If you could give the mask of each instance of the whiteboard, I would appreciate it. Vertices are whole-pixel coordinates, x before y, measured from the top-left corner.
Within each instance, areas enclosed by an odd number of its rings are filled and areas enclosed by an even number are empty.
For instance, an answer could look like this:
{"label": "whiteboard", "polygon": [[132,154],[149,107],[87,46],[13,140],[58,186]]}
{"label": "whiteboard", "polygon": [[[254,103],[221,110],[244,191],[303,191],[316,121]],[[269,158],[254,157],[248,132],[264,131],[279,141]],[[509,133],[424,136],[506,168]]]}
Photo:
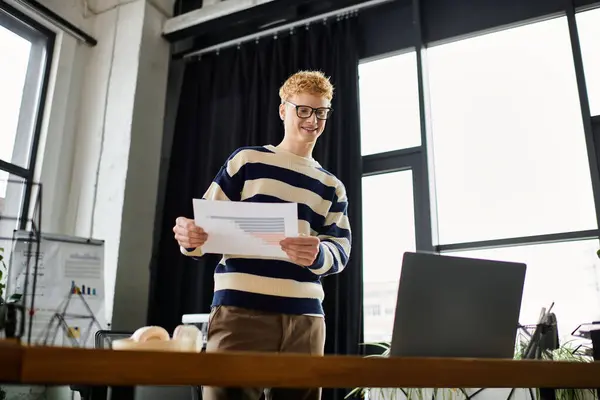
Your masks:
{"label": "whiteboard", "polygon": [[[108,328],[105,314],[104,265],[104,241],[60,235],[42,234],[38,253],[37,243],[29,241],[29,232],[15,231],[7,284],[7,294],[22,293],[27,285],[25,333],[21,340],[35,344],[66,346],[93,347],[95,331]],[[34,270],[35,257],[38,257],[37,274]],[[35,295],[31,295],[35,278]],[[29,275],[26,275],[29,256]]]}

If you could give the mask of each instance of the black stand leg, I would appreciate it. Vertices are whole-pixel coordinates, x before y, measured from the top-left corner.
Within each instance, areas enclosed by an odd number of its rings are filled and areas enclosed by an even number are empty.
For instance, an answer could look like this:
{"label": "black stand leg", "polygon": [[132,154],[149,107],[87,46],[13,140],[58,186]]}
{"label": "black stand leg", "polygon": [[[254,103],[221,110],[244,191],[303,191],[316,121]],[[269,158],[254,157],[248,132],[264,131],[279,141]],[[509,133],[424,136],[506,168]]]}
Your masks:
{"label": "black stand leg", "polygon": [[540,388],[540,399],[543,400],[556,400],[556,396],[555,389],[545,388]]}
{"label": "black stand leg", "polygon": [[134,400],[134,394],[135,388],[132,386],[112,386],[111,389],[111,393],[110,400]]}
{"label": "black stand leg", "polygon": [[201,400],[202,398],[202,387],[200,386],[192,386],[191,388],[192,396],[192,400]]}
{"label": "black stand leg", "polygon": [[108,388],[105,386],[92,386],[94,387],[90,387],[90,389],[89,396],[84,400],[107,400],[108,398]]}
{"label": "black stand leg", "polygon": [[89,400],[91,395],[90,392],[91,388],[87,386],[81,385],[70,385],[70,389],[75,392],[79,392],[81,400]]}
{"label": "black stand leg", "polygon": [[[593,330],[590,332],[591,336],[592,343],[593,349],[593,359],[596,361],[600,361],[600,330]],[[597,395],[600,400],[600,388],[596,388]]]}

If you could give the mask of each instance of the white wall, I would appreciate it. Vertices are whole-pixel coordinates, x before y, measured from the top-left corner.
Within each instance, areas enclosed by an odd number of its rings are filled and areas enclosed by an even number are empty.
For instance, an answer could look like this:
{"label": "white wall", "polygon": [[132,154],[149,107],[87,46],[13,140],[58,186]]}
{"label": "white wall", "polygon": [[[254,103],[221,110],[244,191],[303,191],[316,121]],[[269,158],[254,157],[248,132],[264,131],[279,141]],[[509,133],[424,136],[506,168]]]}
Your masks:
{"label": "white wall", "polygon": [[[174,0],[88,0],[89,9],[84,9],[85,2],[80,0],[39,0],[46,6],[98,40],[97,46],[89,47],[68,35],[57,31],[53,65],[36,168],[36,180],[43,184],[43,212],[42,231],[47,232],[105,239],[105,255],[107,318],[115,329],[133,330],[146,323],[150,265],[163,131],[163,122],[170,51],[168,43],[161,37],[162,27],[172,9]],[[67,387],[55,387],[46,394],[52,399],[69,399],[72,395]],[[10,395],[21,396],[30,391],[28,387],[12,387]],[[31,398],[37,398],[41,388],[31,388]],[[52,30],[57,29],[36,17]]]}
{"label": "white wall", "polygon": [[[163,24],[170,15],[175,0],[88,0],[86,9],[82,0],[41,0],[40,2],[98,40],[97,46],[89,47],[70,36],[58,31],[52,73],[35,176],[43,185],[43,231],[102,239],[106,242],[105,265],[106,276],[107,316],[115,329],[134,329],[146,323],[149,280],[149,266],[152,244],[161,150],[163,119],[170,52],[169,45],[161,36]],[[39,20],[51,29],[57,29]]]}
{"label": "white wall", "polygon": [[[169,45],[161,36],[165,22],[170,18],[175,0],[38,0],[45,6],[97,39],[98,45],[90,47],[34,15],[30,15],[57,33],[53,67],[36,170],[36,179],[43,184],[43,231],[105,240],[105,261],[107,308],[107,320],[112,321],[113,328],[132,330],[144,324],[146,319],[149,282],[149,269],[152,247],[163,134],[163,123],[170,52]],[[7,0],[27,13],[15,0]]]}

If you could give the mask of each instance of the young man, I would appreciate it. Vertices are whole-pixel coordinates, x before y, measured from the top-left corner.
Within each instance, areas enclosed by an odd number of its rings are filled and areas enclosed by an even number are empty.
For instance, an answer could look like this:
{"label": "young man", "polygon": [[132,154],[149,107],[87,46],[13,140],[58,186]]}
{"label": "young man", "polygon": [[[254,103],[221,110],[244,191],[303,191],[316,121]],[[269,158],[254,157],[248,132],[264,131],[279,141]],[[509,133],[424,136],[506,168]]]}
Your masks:
{"label": "young man", "polygon": [[[313,148],[324,130],[327,119],[331,114],[333,86],[321,72],[303,71],[290,76],[280,89],[281,104],[278,111],[285,130],[283,141],[276,146],[248,147],[236,150],[225,163],[203,197],[208,200],[263,202],[298,202],[299,236],[286,238],[279,244],[290,259],[259,259],[255,257],[224,255],[215,272],[214,294],[208,334],[207,351],[245,351],[306,353],[320,356],[324,353],[325,331],[322,303],[324,295],[320,280],[324,276],[341,272],[347,263],[351,247],[351,230],[347,215],[348,202],[344,186],[335,176],[325,170],[312,157]],[[193,219],[178,217],[173,231],[184,255],[202,256],[202,247],[210,233],[195,225]],[[263,388],[234,389],[230,388],[204,388],[203,398],[207,400],[238,399],[258,400]],[[268,396],[273,399],[320,399],[321,389],[271,389]]]}

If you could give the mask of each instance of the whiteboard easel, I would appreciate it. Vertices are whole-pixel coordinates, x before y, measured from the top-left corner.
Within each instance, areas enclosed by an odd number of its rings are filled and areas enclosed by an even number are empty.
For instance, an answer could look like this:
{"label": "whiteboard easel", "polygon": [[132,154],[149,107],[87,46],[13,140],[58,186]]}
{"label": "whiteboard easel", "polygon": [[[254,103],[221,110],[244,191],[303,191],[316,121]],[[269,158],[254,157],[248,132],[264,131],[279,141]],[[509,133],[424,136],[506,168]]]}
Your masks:
{"label": "whiteboard easel", "polygon": [[[38,260],[37,273],[29,270],[29,279],[26,279],[26,259],[31,248],[28,244],[30,237],[29,233],[24,231],[15,231],[7,284],[7,293],[28,293],[23,302],[26,308],[26,327],[24,336],[29,344],[62,345],[72,345],[76,343],[83,347],[93,347],[93,334],[83,343],[73,341],[69,335],[78,335],[82,332],[81,319],[76,316],[88,315],[86,322],[89,322],[89,310],[102,329],[106,329],[104,279],[104,241],[100,240],[62,235],[41,233],[40,251],[29,256],[36,256]],[[47,343],[47,327],[54,317],[60,312],[68,328],[64,333],[61,343]],[[35,283],[35,294],[31,297],[33,281]],[[68,309],[65,313],[64,305],[68,298]],[[71,300],[72,294],[78,294]],[[25,292],[25,282],[27,282],[27,289]],[[82,298],[86,301],[77,300]]]}

